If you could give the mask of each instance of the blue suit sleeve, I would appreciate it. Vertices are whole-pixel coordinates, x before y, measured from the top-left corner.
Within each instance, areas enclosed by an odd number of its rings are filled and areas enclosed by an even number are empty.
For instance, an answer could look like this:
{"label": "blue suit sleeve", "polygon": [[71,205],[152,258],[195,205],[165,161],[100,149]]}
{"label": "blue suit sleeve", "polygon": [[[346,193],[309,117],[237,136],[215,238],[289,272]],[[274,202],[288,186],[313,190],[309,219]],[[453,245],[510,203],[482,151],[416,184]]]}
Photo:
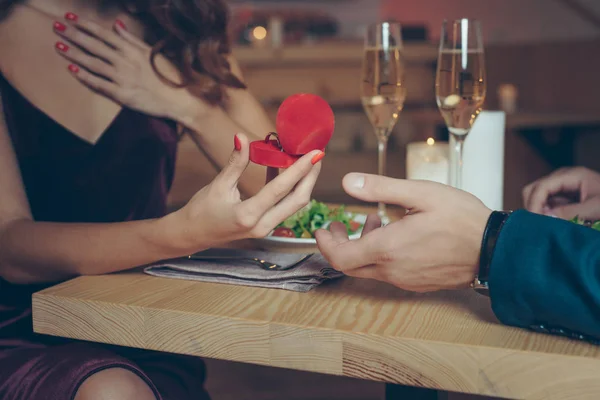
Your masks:
{"label": "blue suit sleeve", "polygon": [[586,335],[593,338],[600,338],[600,232],[562,220],[538,215],[523,211],[517,211],[510,216],[501,231],[493,255],[490,267],[489,286],[493,310],[500,321],[508,325],[577,336]]}

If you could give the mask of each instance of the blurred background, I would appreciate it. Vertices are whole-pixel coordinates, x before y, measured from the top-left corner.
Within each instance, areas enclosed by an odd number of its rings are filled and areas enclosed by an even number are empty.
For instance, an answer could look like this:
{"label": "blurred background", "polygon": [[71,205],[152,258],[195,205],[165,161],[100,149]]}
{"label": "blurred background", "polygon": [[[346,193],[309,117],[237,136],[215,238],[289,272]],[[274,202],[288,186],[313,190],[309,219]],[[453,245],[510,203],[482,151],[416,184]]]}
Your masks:
{"label": "blurred background", "polygon": [[[231,37],[234,43],[234,54],[242,66],[248,86],[266,107],[273,118],[281,101],[290,95],[299,92],[315,93],[329,101],[336,113],[336,130],[324,161],[324,167],[314,197],[326,202],[351,202],[340,186],[342,176],[349,171],[377,172],[376,137],[362,107],[359,93],[364,35],[368,24],[384,20],[398,21],[403,25],[404,50],[407,67],[408,99],[390,140],[388,175],[405,177],[407,143],[429,139],[447,140],[447,133],[435,102],[434,84],[440,28],[443,19],[476,18],[482,22],[485,43],[488,83],[485,110],[507,111],[504,183],[504,206],[508,209],[521,208],[521,191],[524,185],[562,166],[579,165],[600,169],[600,51],[600,0],[370,0],[232,1]],[[384,386],[375,383],[209,361],[209,387],[215,399],[382,399]],[[172,207],[185,203],[196,190],[216,175],[209,163],[201,159],[194,145],[185,138],[181,144],[176,181],[171,196]]]}
{"label": "blurred background", "polygon": [[[336,130],[325,159],[323,172],[315,193],[316,199],[332,202],[350,202],[340,187],[340,178],[351,170],[376,172],[377,142],[360,102],[359,87],[364,35],[368,24],[382,20],[398,21],[403,25],[404,52],[407,63],[408,99],[390,140],[388,175],[405,177],[406,144],[432,137],[445,140],[447,133],[435,103],[434,86],[438,41],[442,20],[466,17],[479,19],[482,23],[486,48],[488,83],[485,110],[507,109],[504,208],[521,207],[521,190],[524,185],[558,167],[578,164],[600,169],[600,158],[595,155],[600,137],[600,0],[422,0],[418,1],[390,0],[357,0],[251,1],[231,0],[232,15],[231,32],[235,55],[242,66],[248,86],[268,109],[273,118],[281,101],[290,95],[299,92],[315,93],[329,101],[336,113]],[[195,191],[215,175],[208,163],[200,159],[193,143],[183,140],[177,178],[171,197],[174,206],[184,203]]]}

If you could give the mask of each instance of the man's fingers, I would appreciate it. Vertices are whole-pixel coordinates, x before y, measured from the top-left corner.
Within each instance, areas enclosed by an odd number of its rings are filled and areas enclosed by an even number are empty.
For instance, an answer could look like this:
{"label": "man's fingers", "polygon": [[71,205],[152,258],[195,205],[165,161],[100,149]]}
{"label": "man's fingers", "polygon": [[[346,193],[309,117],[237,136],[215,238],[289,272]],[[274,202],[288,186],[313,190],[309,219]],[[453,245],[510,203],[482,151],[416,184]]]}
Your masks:
{"label": "man's fingers", "polygon": [[600,197],[593,197],[582,203],[572,204],[557,207],[550,210],[550,214],[560,218],[569,220],[575,217],[588,221],[596,221],[600,220]]}
{"label": "man's fingers", "polygon": [[580,176],[575,169],[567,172],[555,173],[539,180],[532,184],[530,189],[526,189],[524,193],[525,207],[530,211],[536,213],[542,213],[543,208],[548,205],[550,198],[556,195],[562,195],[575,193],[580,194],[582,181]]}
{"label": "man's fingers", "polygon": [[522,196],[523,206],[527,208],[531,194],[537,182],[533,182],[526,186],[522,191]]}
{"label": "man's fingers", "polygon": [[548,205],[548,201],[551,196],[559,191],[560,187],[552,184],[552,180],[551,182],[543,181],[545,182],[539,182],[530,190],[526,199],[525,200],[525,205],[526,209],[532,212],[537,213],[542,213],[544,208]]}
{"label": "man's fingers", "polygon": [[579,196],[569,196],[571,197],[564,195],[556,195],[549,198],[547,204],[548,208],[550,209],[564,206],[575,203],[579,203],[580,201]]}
{"label": "man's fingers", "polygon": [[339,243],[344,242],[349,239],[348,232],[346,225],[340,222],[335,222],[331,223],[330,227],[329,225],[329,230],[333,236],[334,240]]}
{"label": "man's fingers", "polygon": [[381,227],[382,223],[381,218],[376,214],[369,214],[363,228],[361,237],[366,235],[372,231]]}
{"label": "man's fingers", "polygon": [[315,236],[317,240],[317,243],[319,247],[322,245],[328,248],[336,246],[338,244],[334,238],[333,234],[329,231],[324,229],[320,229],[315,232]]}
{"label": "man's fingers", "polygon": [[318,248],[323,255],[336,270],[344,272],[351,271],[364,266],[373,264],[376,260],[373,253],[377,250],[376,245],[376,241],[371,239],[376,235],[370,235],[357,240],[349,240],[348,238],[334,232],[320,230],[315,233],[317,241]]}
{"label": "man's fingers", "polygon": [[381,266],[373,265],[368,265],[361,268],[353,269],[355,270],[348,271],[347,275],[358,278],[367,279],[377,280],[381,280],[381,274],[380,269],[384,267]]}
{"label": "man's fingers", "polygon": [[404,180],[374,175],[355,173],[350,173],[343,178],[343,187],[348,194],[360,200],[371,202],[382,202],[390,204],[396,204],[408,209],[417,208],[421,209],[426,208],[430,198],[438,197],[452,188],[433,182]]}

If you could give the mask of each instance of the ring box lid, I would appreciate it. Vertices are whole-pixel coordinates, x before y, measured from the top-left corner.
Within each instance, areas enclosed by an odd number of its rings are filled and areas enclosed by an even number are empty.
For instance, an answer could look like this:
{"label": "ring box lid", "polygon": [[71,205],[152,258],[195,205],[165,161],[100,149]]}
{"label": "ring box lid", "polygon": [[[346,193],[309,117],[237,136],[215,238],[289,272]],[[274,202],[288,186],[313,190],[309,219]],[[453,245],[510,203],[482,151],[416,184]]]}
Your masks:
{"label": "ring box lid", "polygon": [[326,101],[317,95],[303,93],[288,97],[281,105],[278,111],[276,122],[277,133],[270,133],[265,140],[251,142],[250,147],[250,161],[265,166],[277,168],[287,168],[302,156],[314,150],[324,151],[333,134],[335,126],[335,119],[332,109]]}

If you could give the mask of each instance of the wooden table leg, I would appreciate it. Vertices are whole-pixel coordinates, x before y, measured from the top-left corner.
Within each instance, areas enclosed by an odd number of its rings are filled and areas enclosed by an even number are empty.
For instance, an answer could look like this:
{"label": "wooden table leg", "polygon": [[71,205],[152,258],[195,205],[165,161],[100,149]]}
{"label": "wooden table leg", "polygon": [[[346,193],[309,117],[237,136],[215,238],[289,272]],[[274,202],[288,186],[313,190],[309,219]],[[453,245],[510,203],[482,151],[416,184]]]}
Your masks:
{"label": "wooden table leg", "polygon": [[438,391],[430,389],[391,384],[386,384],[386,388],[385,399],[388,400],[438,400]]}

